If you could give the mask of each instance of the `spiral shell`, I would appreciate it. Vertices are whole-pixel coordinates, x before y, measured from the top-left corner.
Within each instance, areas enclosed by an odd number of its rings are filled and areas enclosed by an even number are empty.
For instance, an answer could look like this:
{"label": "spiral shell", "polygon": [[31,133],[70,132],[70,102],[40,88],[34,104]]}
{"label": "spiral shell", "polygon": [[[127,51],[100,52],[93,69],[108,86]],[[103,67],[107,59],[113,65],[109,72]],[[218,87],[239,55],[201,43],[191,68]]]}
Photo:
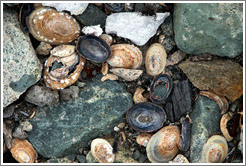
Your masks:
{"label": "spiral shell", "polygon": [[142,93],[144,92],[144,89],[140,87],[138,87],[135,92],[133,98],[134,103],[138,103],[145,102],[148,100],[144,97],[143,97]]}
{"label": "spiral shell", "polygon": [[158,43],[153,43],[148,49],[146,53],[146,57],[145,62],[146,72],[150,75],[155,76],[159,74],[164,71],[164,67],[165,69],[167,55],[165,50],[163,46],[162,45]]}
{"label": "spiral shell", "polygon": [[152,134],[146,133],[142,133],[138,135],[136,139],[136,141],[139,145],[144,146],[146,147],[149,141],[152,136]]}
{"label": "spiral shell", "polygon": [[30,32],[37,40],[45,42],[52,44],[57,44],[68,43],[74,41],[75,38],[79,36],[80,31],[80,27],[76,20],[71,16],[66,13],[62,12],[59,12],[51,8],[47,7],[40,7],[33,11],[27,19],[27,25]]}
{"label": "spiral shell", "polygon": [[146,149],[148,159],[153,163],[157,163],[168,162],[168,161],[173,159],[178,152],[179,151],[180,143],[181,140],[179,128],[176,126],[171,125],[164,127],[151,137],[151,139],[150,139]]}
{"label": "spiral shell", "polygon": [[143,72],[142,70],[131,69],[117,68],[112,68],[114,69],[110,69],[110,73],[111,72],[127,81],[133,81],[139,78],[140,76]]}
{"label": "spiral shell", "polygon": [[113,66],[114,67],[118,67],[131,69],[135,69],[141,66],[142,62],[142,53],[138,48],[133,45],[125,44],[116,44],[111,46],[111,55],[107,61],[109,65]]}
{"label": "spiral shell", "polygon": [[115,155],[113,153],[113,149],[111,145],[106,140],[99,138],[94,139],[91,143],[91,152],[94,159],[101,163],[112,163],[114,161]]}
{"label": "spiral shell", "polygon": [[228,147],[226,139],[222,136],[218,135],[213,135],[215,136],[210,137],[204,145],[202,151],[201,158],[201,162],[204,163],[222,163],[226,157],[228,152]]}
{"label": "spiral shell", "polygon": [[13,146],[10,150],[10,151],[15,159],[17,161],[21,163],[34,163],[34,162],[38,155],[37,153],[31,144],[31,143],[26,140],[21,140],[16,138],[14,139],[13,140]]}

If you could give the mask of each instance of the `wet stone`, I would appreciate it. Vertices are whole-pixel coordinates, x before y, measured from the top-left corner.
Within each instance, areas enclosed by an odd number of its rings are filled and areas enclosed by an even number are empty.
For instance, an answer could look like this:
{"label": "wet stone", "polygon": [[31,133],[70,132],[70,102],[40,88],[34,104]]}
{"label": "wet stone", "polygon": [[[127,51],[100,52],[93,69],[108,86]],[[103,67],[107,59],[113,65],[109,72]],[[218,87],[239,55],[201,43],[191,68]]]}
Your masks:
{"label": "wet stone", "polygon": [[243,69],[239,64],[227,59],[220,59],[209,61],[205,61],[193,62],[188,59],[186,61],[182,62],[179,66],[187,76],[194,86],[201,90],[210,90],[214,91],[217,95],[226,97],[228,99],[233,102],[241,96],[242,96],[243,92]]}
{"label": "wet stone", "polygon": [[14,112],[15,108],[15,104],[12,104],[8,106],[3,110],[3,118],[8,118],[12,116]]}
{"label": "wet stone", "polygon": [[86,157],[82,155],[77,155],[76,157],[80,164],[81,163],[85,163],[86,161]]}
{"label": "wet stone", "polygon": [[133,159],[137,160],[140,156],[140,154],[141,154],[139,150],[136,150],[133,154]]}
{"label": "wet stone", "polygon": [[102,74],[98,76],[94,77],[92,81],[87,83],[84,88],[79,91],[79,97],[72,100],[61,102],[53,106],[37,107],[36,116],[30,121],[34,127],[28,138],[38,153],[47,158],[56,157],[61,157],[79,151],[79,149],[87,145],[88,142],[92,139],[99,136],[99,134],[110,134],[115,126],[119,123],[126,112],[132,105],[132,97],[125,89],[124,84],[109,80],[102,82],[101,81]]}

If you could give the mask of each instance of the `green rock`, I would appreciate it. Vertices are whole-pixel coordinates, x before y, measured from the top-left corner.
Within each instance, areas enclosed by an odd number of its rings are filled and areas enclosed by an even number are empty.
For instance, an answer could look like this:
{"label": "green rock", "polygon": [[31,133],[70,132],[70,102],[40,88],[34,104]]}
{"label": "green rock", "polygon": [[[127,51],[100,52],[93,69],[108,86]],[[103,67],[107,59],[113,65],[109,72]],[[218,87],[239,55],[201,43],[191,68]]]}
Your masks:
{"label": "green rock", "polygon": [[132,105],[132,97],[125,89],[124,84],[109,80],[102,82],[100,80],[102,76],[97,76],[92,81],[87,83],[79,93],[79,97],[72,100],[61,102],[54,106],[37,107],[36,116],[30,121],[34,127],[28,138],[38,153],[47,158],[56,157],[62,157],[66,155],[76,153],[81,148],[85,146],[90,140],[99,136],[99,134],[110,134],[115,126],[122,120],[123,116]]}
{"label": "green rock", "polygon": [[20,95],[26,91],[29,87],[33,85],[41,78],[42,66],[40,62],[35,53],[35,51],[30,40],[29,36],[26,35],[21,31],[18,19],[18,14],[13,10],[5,6],[3,9],[3,79],[3,108],[10,104],[14,101],[18,99]]}
{"label": "green rock", "polygon": [[243,49],[243,4],[235,3],[201,3],[197,4],[192,3],[188,4],[175,4],[174,9],[174,25],[175,41],[179,49],[189,54],[199,54],[208,53],[220,56],[224,56],[232,58],[242,53]]}
{"label": "green rock", "polygon": [[204,96],[199,96],[197,100],[194,105],[193,110],[190,115],[191,121],[192,119],[191,141],[190,152],[191,150],[190,156],[190,160],[193,164],[194,163],[200,162],[201,154],[203,146],[207,140],[209,138],[213,135],[216,135],[220,133],[220,122],[221,116],[219,113],[219,108],[215,101],[212,100]]}
{"label": "green rock", "polygon": [[100,24],[102,28],[106,25],[105,24],[107,16],[104,12],[97,7],[91,4],[89,4],[87,8],[82,14],[78,15],[75,16],[78,21],[85,26],[89,26],[96,25]]}

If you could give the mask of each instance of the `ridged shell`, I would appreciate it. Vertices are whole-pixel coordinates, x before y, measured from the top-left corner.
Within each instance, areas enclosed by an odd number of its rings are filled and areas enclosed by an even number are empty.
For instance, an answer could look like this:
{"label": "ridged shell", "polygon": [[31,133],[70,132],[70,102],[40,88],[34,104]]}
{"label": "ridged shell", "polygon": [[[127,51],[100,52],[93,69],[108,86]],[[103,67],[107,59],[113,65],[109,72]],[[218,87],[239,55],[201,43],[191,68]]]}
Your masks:
{"label": "ridged shell", "polygon": [[131,69],[117,68],[112,68],[114,69],[110,69],[110,73],[111,72],[127,81],[133,81],[139,78],[140,76],[143,72],[142,70]]}
{"label": "ridged shell", "polygon": [[138,87],[135,92],[133,98],[134,103],[138,103],[145,102],[148,100],[144,97],[143,97],[142,93],[146,90],[142,89],[144,88]]}
{"label": "ridged shell", "polygon": [[91,151],[92,155],[94,158],[96,160],[101,163],[112,163],[114,161],[115,155],[113,153],[113,149],[111,145],[106,140],[99,138],[94,139],[91,143]]}
{"label": "ridged shell", "polygon": [[146,72],[150,75],[155,76],[159,74],[164,71],[164,67],[165,69],[167,55],[165,50],[163,46],[162,45],[158,43],[153,43],[148,49],[146,53],[146,57],[145,62]]}
{"label": "ridged shell", "polygon": [[65,57],[69,56],[75,52],[75,46],[73,45],[61,45],[54,47],[50,52],[51,55],[61,57]]}
{"label": "ridged shell", "polygon": [[169,125],[169,126],[164,127],[151,137],[151,139],[150,139],[146,149],[148,159],[153,163],[158,163],[167,162],[173,159],[178,152],[179,151],[180,143],[181,140],[179,128],[176,126]]}
{"label": "ridged shell", "polygon": [[135,69],[141,66],[142,62],[142,53],[138,48],[133,45],[125,44],[116,44],[111,46],[111,55],[107,61],[110,66],[114,67],[118,67],[131,69]]}
{"label": "ridged shell", "polygon": [[142,133],[138,135],[136,139],[136,141],[138,144],[146,147],[149,141],[152,136],[152,134],[146,133]]}
{"label": "ridged shell", "polygon": [[34,162],[38,155],[37,153],[31,144],[31,143],[26,140],[22,140],[18,139],[14,138],[16,139],[13,139],[13,146],[10,150],[10,151],[15,159],[17,161],[21,163],[34,163]]}
{"label": "ridged shell", "polygon": [[68,43],[74,41],[77,36],[78,38],[78,36],[80,32],[80,27],[76,20],[71,16],[66,13],[62,12],[59,12],[51,8],[47,7],[40,7],[33,11],[27,19],[27,25],[31,34],[38,40],[41,41],[47,42],[51,44],[59,44]]}
{"label": "ridged shell", "polygon": [[204,163],[222,163],[226,157],[228,152],[228,147],[226,139],[222,136],[218,135],[213,135],[215,136],[210,137],[204,145],[202,151],[201,158],[201,162]]}
{"label": "ridged shell", "polygon": [[231,118],[230,114],[228,113],[227,113],[223,115],[220,121],[220,128],[222,133],[228,142],[229,142],[233,139],[232,135],[231,137],[227,128],[227,123]]}

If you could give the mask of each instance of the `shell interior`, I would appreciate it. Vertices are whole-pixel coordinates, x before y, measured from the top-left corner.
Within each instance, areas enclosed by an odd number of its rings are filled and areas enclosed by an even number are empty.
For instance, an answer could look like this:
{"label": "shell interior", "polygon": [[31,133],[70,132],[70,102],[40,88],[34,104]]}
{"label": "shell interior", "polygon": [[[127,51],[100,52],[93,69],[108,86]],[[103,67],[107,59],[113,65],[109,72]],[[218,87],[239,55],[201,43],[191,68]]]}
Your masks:
{"label": "shell interior", "polygon": [[21,24],[21,29],[26,33],[30,32],[29,31],[29,30],[26,23],[26,19],[32,12],[33,10],[34,12],[34,5],[31,3],[24,3],[21,8],[22,9],[20,9],[19,20]]}

